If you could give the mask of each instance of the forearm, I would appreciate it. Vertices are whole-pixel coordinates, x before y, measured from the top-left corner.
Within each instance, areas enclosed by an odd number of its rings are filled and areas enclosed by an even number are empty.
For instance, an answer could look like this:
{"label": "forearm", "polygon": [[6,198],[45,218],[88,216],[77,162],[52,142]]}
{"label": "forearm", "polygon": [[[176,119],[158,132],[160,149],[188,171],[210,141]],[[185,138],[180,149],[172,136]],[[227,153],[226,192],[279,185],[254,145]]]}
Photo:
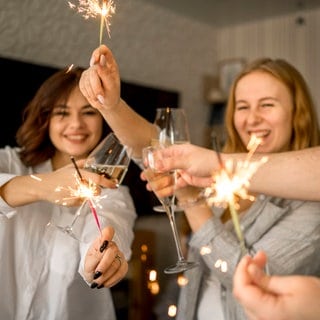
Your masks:
{"label": "forearm", "polygon": [[39,182],[32,178],[28,175],[29,176],[18,176],[8,181],[8,182],[1,186],[0,191],[0,195],[7,204],[12,207],[16,207],[32,203],[36,201],[41,200],[41,194],[39,186]]}
{"label": "forearm", "polygon": [[320,196],[318,189],[320,182],[320,168],[319,164],[320,156],[320,147],[308,149],[292,152],[281,153],[269,155],[267,163],[263,164],[254,175],[251,180],[250,189],[251,192],[262,193],[287,198],[291,198],[305,200],[309,200],[320,201]]}
{"label": "forearm", "polygon": [[157,137],[157,131],[156,127],[141,116],[126,104],[126,102],[121,99],[117,107],[110,109],[104,109],[100,111],[105,119],[122,143],[126,145],[132,149],[134,157],[141,157],[142,149],[150,144],[153,137]]}

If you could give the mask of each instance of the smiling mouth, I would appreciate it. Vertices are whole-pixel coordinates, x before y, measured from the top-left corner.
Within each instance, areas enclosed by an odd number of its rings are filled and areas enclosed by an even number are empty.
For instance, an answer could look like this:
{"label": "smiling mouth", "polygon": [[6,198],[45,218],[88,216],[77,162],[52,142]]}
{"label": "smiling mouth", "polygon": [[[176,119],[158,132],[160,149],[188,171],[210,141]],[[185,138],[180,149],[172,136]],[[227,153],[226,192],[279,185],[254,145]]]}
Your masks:
{"label": "smiling mouth", "polygon": [[255,136],[255,137],[260,139],[262,140],[266,138],[268,138],[266,137],[270,134],[270,130],[264,130],[262,131],[248,132],[250,136],[250,137]]}
{"label": "smiling mouth", "polygon": [[85,135],[65,135],[64,137],[69,140],[72,141],[81,141],[85,140],[87,136]]}

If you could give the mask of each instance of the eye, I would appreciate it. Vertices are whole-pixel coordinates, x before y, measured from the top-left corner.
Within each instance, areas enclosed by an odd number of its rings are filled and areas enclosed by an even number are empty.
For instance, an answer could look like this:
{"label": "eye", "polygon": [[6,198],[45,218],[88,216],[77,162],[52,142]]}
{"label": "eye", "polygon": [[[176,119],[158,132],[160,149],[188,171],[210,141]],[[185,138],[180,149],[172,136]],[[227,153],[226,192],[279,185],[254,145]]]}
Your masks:
{"label": "eye", "polygon": [[249,106],[244,104],[239,105],[241,104],[237,105],[236,107],[236,111],[245,110],[249,108]]}
{"label": "eye", "polygon": [[69,111],[68,113],[66,109],[62,109],[60,108],[58,109],[54,109],[52,113],[52,116],[57,116],[64,117],[69,115]]}
{"label": "eye", "polygon": [[270,107],[274,107],[274,104],[272,103],[264,103],[263,102],[262,107],[267,107],[265,108]]}
{"label": "eye", "polygon": [[92,109],[93,110],[87,110],[82,113],[84,115],[94,116],[98,114],[97,111],[96,111]]}

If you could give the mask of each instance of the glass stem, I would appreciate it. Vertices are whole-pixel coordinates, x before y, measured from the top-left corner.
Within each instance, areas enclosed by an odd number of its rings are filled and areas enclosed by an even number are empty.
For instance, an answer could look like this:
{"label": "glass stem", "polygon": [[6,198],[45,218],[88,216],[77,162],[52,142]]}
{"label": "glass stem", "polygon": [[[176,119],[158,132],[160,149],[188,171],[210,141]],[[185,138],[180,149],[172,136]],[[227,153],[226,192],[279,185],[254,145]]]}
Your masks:
{"label": "glass stem", "polygon": [[80,207],[77,211],[70,225],[69,224],[69,229],[72,229],[73,225],[74,225],[78,218],[81,214],[81,211],[84,206],[86,201],[83,201]]}
{"label": "glass stem", "polygon": [[165,209],[170,222],[170,224],[174,238],[174,240],[176,247],[179,261],[183,261],[185,260],[183,256],[180,240],[177,228],[175,217],[174,205],[174,201],[171,202],[173,203],[169,206],[167,205],[163,205]]}

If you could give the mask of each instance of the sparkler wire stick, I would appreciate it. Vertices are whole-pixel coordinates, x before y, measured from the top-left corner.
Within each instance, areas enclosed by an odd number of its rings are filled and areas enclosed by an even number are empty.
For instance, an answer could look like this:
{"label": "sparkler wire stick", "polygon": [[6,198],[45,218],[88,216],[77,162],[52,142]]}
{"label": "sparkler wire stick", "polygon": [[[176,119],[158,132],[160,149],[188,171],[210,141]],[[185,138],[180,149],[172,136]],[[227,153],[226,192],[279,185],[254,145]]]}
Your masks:
{"label": "sparkler wire stick", "polygon": [[239,241],[242,254],[242,256],[248,253],[248,249],[246,247],[244,237],[240,226],[238,214],[235,208],[234,198],[233,198],[228,201],[228,204],[231,216],[235,230],[237,236]]}
{"label": "sparkler wire stick", "polygon": [[70,156],[70,158],[72,162],[79,177],[82,182],[83,180],[83,178],[79,169],[73,156]]}
{"label": "sparkler wire stick", "polygon": [[106,0],[103,0],[102,3],[101,13],[100,18],[100,28],[99,43],[101,46],[102,41],[103,27],[104,23],[104,19],[103,12],[105,12],[106,8]]}
{"label": "sparkler wire stick", "polygon": [[[245,255],[248,251],[246,247],[244,237],[241,228],[239,220],[238,214],[235,207],[235,202],[234,195],[232,195],[230,199],[228,201],[228,205],[233,223],[236,234],[239,241],[242,254],[243,255]],[[215,133],[213,136],[213,143],[219,163],[221,169],[223,170],[224,166],[223,160],[222,160],[218,141],[217,136]]]}

